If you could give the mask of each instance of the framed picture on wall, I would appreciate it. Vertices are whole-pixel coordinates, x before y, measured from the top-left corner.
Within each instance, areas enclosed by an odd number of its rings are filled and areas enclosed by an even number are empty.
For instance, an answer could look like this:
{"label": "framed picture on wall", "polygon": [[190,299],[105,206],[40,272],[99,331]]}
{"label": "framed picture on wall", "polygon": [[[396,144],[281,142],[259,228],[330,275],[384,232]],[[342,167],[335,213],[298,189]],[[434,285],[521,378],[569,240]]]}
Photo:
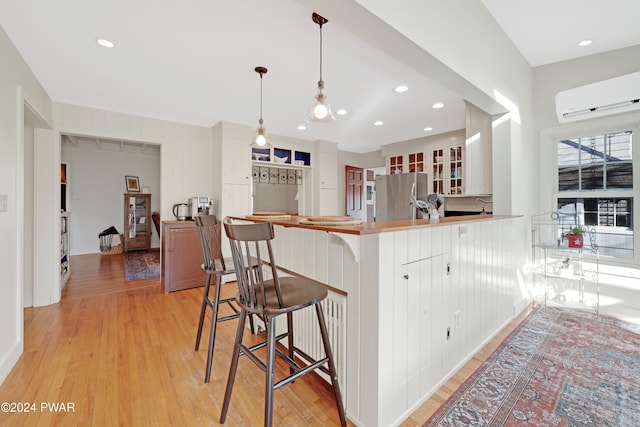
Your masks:
{"label": "framed picture on wall", "polygon": [[130,176],[126,175],[125,177],[126,185],[126,191],[129,192],[140,192],[139,178],[136,176]]}

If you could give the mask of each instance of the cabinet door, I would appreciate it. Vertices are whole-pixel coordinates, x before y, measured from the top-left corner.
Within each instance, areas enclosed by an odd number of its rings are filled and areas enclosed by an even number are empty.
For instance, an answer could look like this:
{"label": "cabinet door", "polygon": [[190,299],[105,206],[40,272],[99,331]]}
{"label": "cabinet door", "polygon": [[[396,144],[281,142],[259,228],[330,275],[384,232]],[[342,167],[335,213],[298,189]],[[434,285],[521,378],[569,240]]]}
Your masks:
{"label": "cabinet door", "polygon": [[206,274],[201,270],[202,259],[197,229],[195,226],[188,228],[169,228],[166,240],[167,244],[164,251],[165,273],[163,286],[165,292],[173,291],[201,286],[205,286]]}
{"label": "cabinet door", "polygon": [[455,195],[462,195],[464,192],[463,169],[464,162],[463,159],[463,148],[460,144],[456,146],[452,146],[448,148],[448,165],[447,172],[449,176],[448,181],[448,194]]}
{"label": "cabinet door", "polygon": [[124,239],[124,250],[127,251],[131,250],[148,249],[150,248],[151,225],[150,200],[151,195],[147,194],[141,194],[129,193],[124,195],[124,222],[125,226]]}
{"label": "cabinet door", "polygon": [[465,165],[465,194],[492,194],[492,142],[493,136],[492,119],[490,115],[466,101],[466,134]]}
{"label": "cabinet door", "polygon": [[324,216],[328,216],[337,215],[337,188],[320,188],[319,193],[319,200],[318,215]]}
{"label": "cabinet door", "polygon": [[337,188],[337,153],[332,153],[320,152],[319,155],[319,180],[320,188]]}
{"label": "cabinet door", "polygon": [[245,183],[249,183],[251,175],[251,153],[250,146],[247,141],[239,138],[224,137],[222,145],[222,154],[223,158],[222,165],[222,178],[223,182]]}
{"label": "cabinet door", "polygon": [[388,368],[392,370],[390,388],[391,406],[382,411],[381,425],[387,425],[418,402],[427,392],[435,387],[443,374],[443,355],[447,338],[447,329],[449,313],[447,313],[449,285],[447,273],[448,254],[440,254],[420,259],[397,267],[393,285],[392,300],[385,304],[393,313],[393,326],[384,328],[390,335],[385,338],[392,348],[393,356]]}
{"label": "cabinet door", "polygon": [[453,145],[434,149],[431,153],[432,192],[445,195],[461,195],[465,193],[464,188],[464,180],[463,176],[465,164],[465,157],[464,150],[462,145]]}

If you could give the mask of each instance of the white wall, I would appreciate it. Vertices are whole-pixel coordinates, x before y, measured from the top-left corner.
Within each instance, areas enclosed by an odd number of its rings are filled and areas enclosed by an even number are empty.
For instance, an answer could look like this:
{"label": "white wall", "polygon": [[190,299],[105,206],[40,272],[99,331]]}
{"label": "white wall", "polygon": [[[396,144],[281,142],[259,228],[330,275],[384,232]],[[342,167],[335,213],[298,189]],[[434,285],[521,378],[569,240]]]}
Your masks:
{"label": "white wall", "polygon": [[[385,160],[382,156],[380,150],[375,151],[363,154],[354,153],[338,150],[337,154],[337,159],[338,163],[337,168],[338,175],[337,186],[337,214],[342,215],[346,214],[345,204],[346,200],[345,192],[346,188],[345,179],[345,166],[349,165],[368,169],[385,166]],[[366,187],[363,193],[363,200],[362,205],[366,216],[366,206],[365,202],[366,194]]]}
{"label": "white wall", "polygon": [[[68,194],[67,209],[69,211],[70,255],[100,253],[98,234],[105,229],[113,225],[120,233],[124,233],[123,195],[126,191],[124,175],[139,176],[141,188],[148,185],[151,196],[151,212],[160,211],[160,151],[157,146],[135,147],[125,145],[125,151],[120,150],[120,144],[101,141],[99,146],[95,141],[80,141],[77,147],[70,144],[62,144],[61,162],[67,163]],[[160,247],[160,242],[158,234],[152,225],[151,247]]]}
{"label": "white wall", "polygon": [[[552,209],[550,190],[553,186],[557,172],[555,168],[555,161],[551,162],[555,148],[547,135],[571,132],[584,132],[590,127],[606,127],[622,120],[633,121],[639,121],[640,113],[634,113],[623,115],[615,115],[595,120],[589,120],[560,125],[557,119],[555,108],[555,97],[558,92],[583,85],[600,81],[634,72],[640,70],[640,45],[627,48],[534,68],[534,80],[535,96],[534,109],[540,136],[538,143],[541,160],[539,166],[538,207],[537,212],[545,212]],[[637,186],[636,191],[640,190]]]}
{"label": "white wall", "polygon": [[29,307],[33,305],[33,293],[34,279],[33,275],[34,265],[34,174],[34,165],[34,130],[33,126],[25,123],[24,130],[24,235],[23,264],[23,280],[24,298],[23,303],[25,307]]}
{"label": "white wall", "polygon": [[[58,132],[75,135],[87,135],[102,138],[148,143],[160,145],[161,154],[160,167],[160,190],[158,195],[156,189],[152,188],[154,206],[158,206],[162,220],[173,220],[172,204],[186,202],[188,198],[199,195],[204,196],[213,194],[214,180],[219,180],[212,165],[211,128],[195,126],[72,105],[55,103],[55,125]],[[155,178],[150,177],[150,183]],[[147,185],[143,181],[140,185]]]}
{"label": "white wall", "polygon": [[52,107],[50,99],[11,42],[4,30],[0,27],[0,57],[2,61],[0,74],[0,195],[7,198],[7,210],[0,213],[0,269],[2,276],[0,283],[0,322],[3,326],[0,330],[0,381],[4,380],[23,350],[23,281],[24,225],[23,219],[24,209],[24,149],[23,144],[24,122],[24,103],[28,102],[32,109],[47,123],[52,123]]}
{"label": "white wall", "polygon": [[[535,106],[535,114],[540,136],[538,143],[540,158],[538,173],[540,186],[536,189],[538,212],[542,213],[554,210],[553,193],[557,188],[556,140],[560,137],[568,137],[589,135],[606,130],[630,129],[637,133],[640,120],[640,113],[615,114],[611,116],[565,124],[558,124],[555,108],[555,95],[561,91],[638,71],[640,67],[640,45],[627,48],[534,68]],[[637,294],[640,287],[640,271],[636,260],[608,259],[601,257],[600,262],[611,266],[600,266],[600,271],[605,273],[600,276],[601,313],[612,315],[637,322],[640,311],[640,299]],[[634,172],[634,189],[632,193],[636,197],[640,196],[640,177]],[[635,208],[633,223],[638,224],[640,220],[640,209]],[[640,169],[640,158],[634,157],[634,171]]]}

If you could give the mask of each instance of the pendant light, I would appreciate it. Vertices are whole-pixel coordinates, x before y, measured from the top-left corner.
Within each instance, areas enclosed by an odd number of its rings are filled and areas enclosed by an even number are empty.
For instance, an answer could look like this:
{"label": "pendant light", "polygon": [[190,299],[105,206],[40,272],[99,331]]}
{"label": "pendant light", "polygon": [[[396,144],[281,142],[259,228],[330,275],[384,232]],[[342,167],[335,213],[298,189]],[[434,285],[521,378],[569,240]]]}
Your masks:
{"label": "pendant light", "polygon": [[262,148],[270,148],[271,145],[267,137],[267,133],[263,125],[262,110],[262,79],[263,75],[267,73],[267,68],[261,66],[255,67],[255,72],[260,75],[260,117],[258,123],[257,133],[255,138],[251,146]]}
{"label": "pendant light", "polygon": [[315,97],[316,101],[307,117],[307,122],[331,122],[335,120],[335,118],[331,111],[330,105],[328,104],[326,96],[324,93],[324,82],[322,78],[322,25],[328,22],[328,20],[314,12],[312,15],[312,19],[314,23],[318,24],[320,31],[320,77],[318,83],[318,92]]}

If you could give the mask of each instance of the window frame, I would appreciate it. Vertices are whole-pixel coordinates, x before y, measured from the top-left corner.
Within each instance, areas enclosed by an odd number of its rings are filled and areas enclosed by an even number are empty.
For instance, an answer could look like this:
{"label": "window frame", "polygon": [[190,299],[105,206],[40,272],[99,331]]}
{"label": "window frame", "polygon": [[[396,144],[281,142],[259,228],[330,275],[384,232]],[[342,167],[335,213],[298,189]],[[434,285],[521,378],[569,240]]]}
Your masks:
{"label": "window frame", "polygon": [[[565,124],[553,128],[541,129],[540,134],[540,170],[539,204],[540,212],[557,211],[557,200],[564,198],[631,198],[633,205],[633,225],[640,224],[640,113],[630,113],[603,118]],[[617,132],[632,131],[632,152],[633,182],[633,189],[593,190],[581,190],[559,191],[558,176],[558,141],[563,139],[586,138],[591,136]],[[600,257],[600,264],[617,265],[637,268],[640,263],[640,230],[633,229],[633,258],[625,258]],[[585,258],[590,256],[589,251],[585,251]]]}

